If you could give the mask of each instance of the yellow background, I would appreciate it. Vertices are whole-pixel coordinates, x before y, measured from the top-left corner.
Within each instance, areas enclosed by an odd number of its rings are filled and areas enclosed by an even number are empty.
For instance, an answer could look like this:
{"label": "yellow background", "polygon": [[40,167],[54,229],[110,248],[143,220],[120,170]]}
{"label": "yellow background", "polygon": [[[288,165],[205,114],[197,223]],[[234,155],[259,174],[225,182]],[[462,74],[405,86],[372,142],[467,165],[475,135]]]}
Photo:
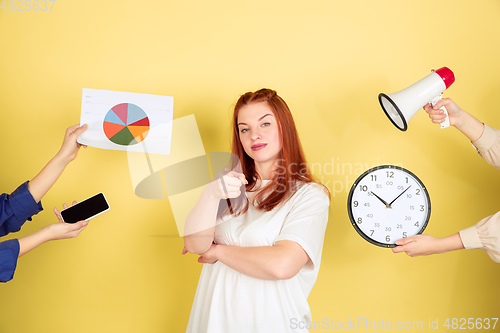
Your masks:
{"label": "yellow background", "polygon": [[[417,175],[428,188],[432,202],[432,215],[426,233],[443,238],[498,211],[499,172],[478,157],[466,138],[455,129],[439,130],[421,110],[410,122],[408,132],[400,132],[387,119],[378,103],[377,94],[397,92],[427,75],[432,70],[446,65],[456,74],[456,82],[444,95],[453,98],[460,106],[493,127],[500,127],[500,2],[496,0],[378,0],[301,0],[228,0],[136,1],[56,0],[51,11],[21,12],[0,9],[0,117],[1,192],[11,192],[21,183],[33,177],[58,150],[66,127],[79,123],[82,87],[174,96],[174,118],[195,114],[206,151],[229,151],[230,110],[241,93],[263,87],[275,88],[292,109],[309,163],[315,163],[314,174],[334,191],[319,277],[309,299],[314,320],[355,321],[359,318],[390,323],[421,321],[425,328],[438,318],[441,331],[446,318],[474,318],[499,317],[500,290],[498,286],[500,267],[480,250],[462,251],[427,257],[413,258],[374,246],[360,238],[348,221],[346,204],[349,185],[367,168],[384,163],[402,165]],[[93,220],[78,239],[48,242],[20,259],[14,280],[0,286],[0,332],[184,332],[201,268],[194,255],[181,256],[182,240],[178,236],[168,200],[145,200],[134,196],[125,152],[89,148],[82,151],[43,200],[44,210],[18,232],[1,240],[23,236],[57,220],[50,210],[72,200],[81,200],[101,191],[107,194],[112,210]],[[352,172],[342,167],[345,163],[353,166]]]}

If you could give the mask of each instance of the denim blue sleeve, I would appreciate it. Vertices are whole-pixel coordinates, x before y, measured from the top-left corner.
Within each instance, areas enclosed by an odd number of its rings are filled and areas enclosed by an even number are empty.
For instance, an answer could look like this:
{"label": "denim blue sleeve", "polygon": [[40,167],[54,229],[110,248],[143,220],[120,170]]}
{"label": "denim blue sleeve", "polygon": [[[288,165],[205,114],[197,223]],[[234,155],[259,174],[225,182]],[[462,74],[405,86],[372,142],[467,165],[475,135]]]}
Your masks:
{"label": "denim blue sleeve", "polygon": [[31,221],[31,216],[36,214],[43,209],[41,202],[37,203],[35,201],[28,189],[28,182],[25,182],[9,195],[4,193],[0,195],[0,236],[3,236],[11,232],[19,231],[24,222],[27,220]]}
{"label": "denim blue sleeve", "polygon": [[16,267],[20,248],[19,243],[17,239],[12,239],[0,243],[0,282],[8,282],[13,278]]}

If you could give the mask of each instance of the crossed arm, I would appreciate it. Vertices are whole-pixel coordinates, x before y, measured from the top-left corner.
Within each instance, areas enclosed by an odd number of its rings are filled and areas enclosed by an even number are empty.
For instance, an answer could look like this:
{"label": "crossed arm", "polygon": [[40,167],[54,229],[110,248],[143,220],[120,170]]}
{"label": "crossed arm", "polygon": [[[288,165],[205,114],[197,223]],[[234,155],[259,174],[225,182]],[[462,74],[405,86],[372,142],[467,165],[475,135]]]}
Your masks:
{"label": "crossed arm", "polygon": [[286,240],[277,241],[274,246],[244,247],[214,244],[215,222],[219,201],[226,198],[234,198],[240,195],[240,187],[246,183],[244,175],[234,172],[230,172],[224,177],[213,182],[206,187],[199,200],[186,219],[183,254],[190,252],[200,255],[198,262],[211,264],[219,261],[243,274],[260,279],[273,280],[288,279],[296,275],[305,264],[310,260],[308,255],[298,243]]}
{"label": "crossed arm", "polygon": [[[198,262],[212,264],[218,261],[235,270],[241,273],[255,278],[269,280],[276,280],[289,279],[296,275],[300,270],[310,259],[302,247],[296,242],[287,240],[277,241],[274,246],[244,247],[225,245],[212,244],[208,251],[200,255]],[[184,249],[183,254],[188,252]]]}

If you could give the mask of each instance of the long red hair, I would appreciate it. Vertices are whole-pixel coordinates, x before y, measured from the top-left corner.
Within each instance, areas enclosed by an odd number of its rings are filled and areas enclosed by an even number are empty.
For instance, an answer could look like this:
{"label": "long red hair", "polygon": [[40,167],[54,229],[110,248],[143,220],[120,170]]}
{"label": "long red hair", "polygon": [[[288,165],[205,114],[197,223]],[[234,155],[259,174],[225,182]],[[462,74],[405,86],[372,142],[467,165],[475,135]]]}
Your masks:
{"label": "long red hair", "polygon": [[[248,92],[240,96],[234,108],[232,125],[233,129],[232,146],[232,153],[234,157],[232,164],[232,169],[239,168],[238,162],[241,162],[241,170],[237,171],[243,173],[248,182],[245,189],[248,193],[257,190],[252,203],[259,210],[268,212],[287,200],[294,194],[300,184],[312,182],[318,183],[313,178],[309,171],[291,111],[285,101],[273,90],[265,88],[254,92]],[[259,189],[254,189],[260,176],[255,169],[254,160],[247,155],[240,141],[238,123],[238,114],[240,109],[247,104],[265,102],[272,110],[277,121],[280,135],[281,150],[275,164],[275,172],[270,183]],[[221,218],[230,214],[239,215],[245,213],[248,209],[249,203],[244,190],[241,196],[235,199],[228,199],[219,205],[218,217]],[[329,190],[323,185],[325,190],[329,196]]]}

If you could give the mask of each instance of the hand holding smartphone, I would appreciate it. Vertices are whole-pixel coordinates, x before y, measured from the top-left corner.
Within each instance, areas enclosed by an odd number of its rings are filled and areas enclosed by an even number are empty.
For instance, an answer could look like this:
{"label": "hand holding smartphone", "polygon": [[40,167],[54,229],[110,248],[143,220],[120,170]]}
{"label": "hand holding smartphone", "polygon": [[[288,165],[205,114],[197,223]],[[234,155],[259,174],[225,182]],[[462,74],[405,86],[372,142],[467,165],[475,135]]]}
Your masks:
{"label": "hand holding smartphone", "polygon": [[99,193],[74,205],[65,209],[60,212],[62,218],[64,222],[69,223],[75,223],[82,220],[88,220],[105,212],[109,210],[110,207],[103,193]]}

